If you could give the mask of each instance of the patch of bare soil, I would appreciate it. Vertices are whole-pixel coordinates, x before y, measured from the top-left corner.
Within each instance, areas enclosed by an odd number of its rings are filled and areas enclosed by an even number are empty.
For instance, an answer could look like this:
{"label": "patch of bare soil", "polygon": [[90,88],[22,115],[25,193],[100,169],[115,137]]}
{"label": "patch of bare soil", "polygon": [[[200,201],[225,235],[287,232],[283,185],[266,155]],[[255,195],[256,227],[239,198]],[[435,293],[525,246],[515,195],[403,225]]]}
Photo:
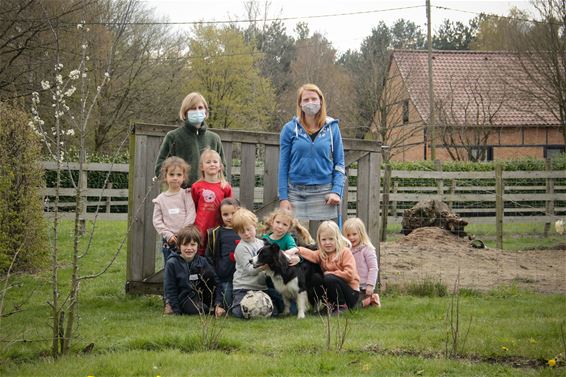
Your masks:
{"label": "patch of bare soil", "polygon": [[404,285],[411,282],[421,282],[426,279],[440,280],[451,289],[460,269],[460,287],[471,288],[484,291],[500,286],[507,286],[513,284],[520,288],[541,292],[566,294],[566,250],[541,250],[509,251],[487,248],[481,249],[473,248],[467,238],[460,238],[446,230],[435,227],[418,228],[398,241],[381,243],[380,248],[380,269],[382,286],[386,289],[388,284]]}

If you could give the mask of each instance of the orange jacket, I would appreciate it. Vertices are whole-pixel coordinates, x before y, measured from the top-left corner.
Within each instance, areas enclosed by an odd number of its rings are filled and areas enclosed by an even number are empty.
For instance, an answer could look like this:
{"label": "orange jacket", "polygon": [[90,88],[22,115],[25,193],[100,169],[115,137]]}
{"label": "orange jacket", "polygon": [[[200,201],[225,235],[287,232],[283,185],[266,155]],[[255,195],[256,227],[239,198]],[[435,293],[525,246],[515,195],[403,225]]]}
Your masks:
{"label": "orange jacket", "polygon": [[344,248],[338,260],[335,259],[336,253],[328,254],[327,258],[323,260],[321,257],[319,250],[314,251],[303,247],[299,247],[299,254],[311,262],[319,264],[325,275],[326,274],[331,274],[339,277],[345,281],[350,287],[356,291],[359,291],[359,276],[357,272],[354,256],[349,248]]}

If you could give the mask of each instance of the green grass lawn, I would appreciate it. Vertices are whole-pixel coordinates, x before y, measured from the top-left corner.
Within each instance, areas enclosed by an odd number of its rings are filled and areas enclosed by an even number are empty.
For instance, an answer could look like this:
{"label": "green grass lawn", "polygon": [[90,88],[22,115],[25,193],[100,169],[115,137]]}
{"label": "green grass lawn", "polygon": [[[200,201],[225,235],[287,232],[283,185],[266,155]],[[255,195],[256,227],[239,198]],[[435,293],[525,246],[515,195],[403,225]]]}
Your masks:
{"label": "green grass lawn", "polygon": [[[151,296],[128,296],[124,294],[126,252],[124,248],[110,270],[99,278],[81,282],[80,317],[71,354],[56,360],[49,357],[50,316],[47,302],[50,298],[49,273],[16,276],[7,295],[6,313],[12,311],[15,304],[21,304],[21,311],[2,318],[0,325],[0,376],[294,376],[298,375],[437,376],[504,376],[523,375],[562,376],[566,374],[564,362],[553,368],[546,366],[546,361],[557,356],[564,360],[565,347],[560,327],[566,331],[566,297],[559,295],[542,295],[520,291],[511,287],[498,287],[487,293],[465,290],[460,297],[461,340],[470,323],[469,333],[460,356],[451,360],[444,357],[446,336],[449,324],[445,317],[452,297],[424,297],[386,293],[382,299],[383,307],[361,310],[328,319],[312,315],[301,321],[291,317],[275,319],[248,321],[230,318],[214,322],[221,330],[218,347],[213,351],[202,346],[203,327],[199,317],[163,317],[161,297]],[[98,222],[92,250],[81,262],[81,273],[86,274],[99,271],[116,250],[126,231],[126,224],[122,222]],[[65,223],[61,232],[62,254],[70,254],[72,224]],[[335,343],[344,332],[335,329],[348,323],[348,330],[342,350],[338,351]],[[326,347],[328,323],[331,327],[330,347]],[[94,342],[92,351],[84,354],[81,349]],[[67,271],[60,274],[62,279],[68,279]]]}

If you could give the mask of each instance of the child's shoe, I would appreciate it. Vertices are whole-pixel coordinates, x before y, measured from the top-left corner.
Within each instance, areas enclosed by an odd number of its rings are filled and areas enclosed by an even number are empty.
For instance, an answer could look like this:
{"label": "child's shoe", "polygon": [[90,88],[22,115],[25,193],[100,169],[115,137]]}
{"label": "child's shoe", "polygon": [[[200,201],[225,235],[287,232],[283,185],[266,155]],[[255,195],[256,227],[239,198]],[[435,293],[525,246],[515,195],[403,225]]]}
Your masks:
{"label": "child's shoe", "polygon": [[169,303],[165,303],[164,310],[163,314],[165,315],[169,315],[174,314],[174,312],[170,304]]}
{"label": "child's shoe", "polygon": [[381,303],[379,294],[375,293],[369,297],[370,301],[370,305],[374,306],[381,307]]}
{"label": "child's shoe", "polygon": [[366,296],[361,302],[363,308],[366,308],[371,305],[372,302],[371,301],[372,296]]}

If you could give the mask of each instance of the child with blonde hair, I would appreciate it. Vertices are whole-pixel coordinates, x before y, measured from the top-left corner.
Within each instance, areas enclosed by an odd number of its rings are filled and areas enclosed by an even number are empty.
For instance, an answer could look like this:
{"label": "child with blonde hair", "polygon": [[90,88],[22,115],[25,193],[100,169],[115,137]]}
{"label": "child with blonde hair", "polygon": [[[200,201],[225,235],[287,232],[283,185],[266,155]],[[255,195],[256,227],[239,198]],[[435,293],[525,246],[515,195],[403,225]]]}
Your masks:
{"label": "child with blonde hair", "polygon": [[311,262],[320,264],[324,277],[322,288],[322,292],[323,302],[327,303],[333,314],[340,314],[344,308],[352,309],[356,305],[359,295],[359,277],[357,271],[354,257],[350,249],[350,243],[341,233],[336,223],[332,221],[324,221],[320,225],[317,231],[317,242],[319,249],[314,251],[303,247],[299,247],[299,254]]}
{"label": "child with blonde hair", "polygon": [[193,200],[196,207],[196,217],[195,224],[201,233],[201,238],[202,242],[199,249],[199,254],[204,255],[207,243],[207,229],[218,227],[221,223],[220,211],[219,211],[221,203],[224,198],[232,197],[232,188],[226,180],[223,172],[224,167],[219,153],[207,147],[201,154],[199,165],[200,173],[200,179],[192,185],[191,191]]}
{"label": "child with blonde hair", "polygon": [[299,260],[298,258],[294,259],[293,258],[296,253],[296,250],[291,250],[297,247],[297,243],[291,232],[296,233],[296,236],[306,244],[310,244],[314,242],[307,229],[301,225],[289,210],[281,208],[277,208],[266,217],[264,223],[262,230],[263,235],[262,238],[273,244],[277,244],[279,247],[290,259],[291,264],[296,264]]}
{"label": "child with blonde hair", "polygon": [[352,252],[356,262],[357,271],[360,278],[360,290],[363,297],[361,301],[362,307],[367,307],[371,305],[381,306],[380,298],[378,294],[374,292],[376,286],[378,271],[378,267],[376,251],[367,233],[366,228],[361,219],[357,218],[351,218],[346,220],[343,226],[343,235],[349,240],[352,245]]}
{"label": "child with blonde hair", "polygon": [[[236,247],[234,255],[235,257],[236,268],[233,279],[233,304],[231,310],[232,315],[239,318],[243,318],[243,315],[240,303],[248,291],[263,291],[269,295],[274,302],[283,300],[274,288],[268,288],[266,281],[266,275],[263,268],[254,268],[250,260],[257,255],[259,250],[264,246],[264,242],[256,237],[258,219],[254,213],[244,208],[240,208],[234,214],[232,220],[232,227],[237,233],[241,240]],[[273,316],[277,315],[279,310],[274,305]]]}
{"label": "child with blonde hair", "polygon": [[186,226],[194,223],[196,214],[193,199],[190,192],[180,187],[188,178],[190,167],[181,157],[169,157],[162,163],[160,176],[163,182],[167,183],[167,190],[159,194],[156,198],[151,201],[154,203],[153,220],[153,224],[156,230],[163,238],[162,251],[164,258],[164,265],[172,252],[177,252],[176,237],[176,233],[181,229]]}

